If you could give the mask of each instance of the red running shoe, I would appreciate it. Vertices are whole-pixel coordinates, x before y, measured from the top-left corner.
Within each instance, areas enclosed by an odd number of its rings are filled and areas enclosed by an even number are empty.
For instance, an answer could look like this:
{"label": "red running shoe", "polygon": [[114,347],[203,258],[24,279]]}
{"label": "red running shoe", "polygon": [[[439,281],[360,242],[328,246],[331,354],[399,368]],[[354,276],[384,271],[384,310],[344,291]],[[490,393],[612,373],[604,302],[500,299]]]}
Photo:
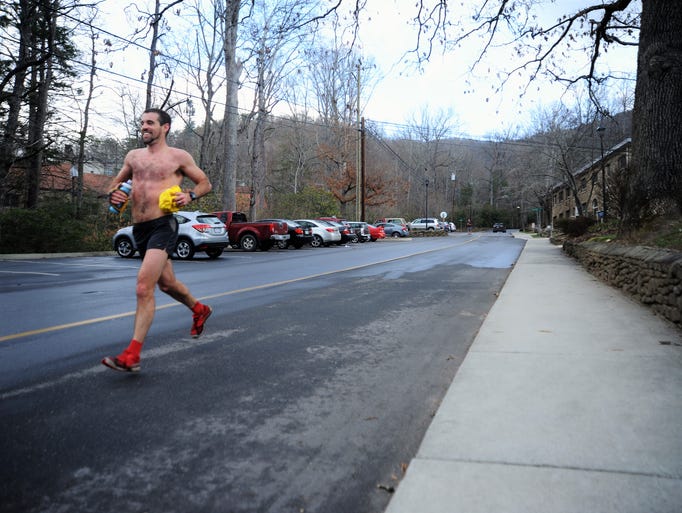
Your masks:
{"label": "red running shoe", "polygon": [[201,309],[197,314],[196,311],[193,315],[193,322],[191,330],[191,335],[194,339],[198,337],[202,334],[204,327],[205,323],[212,313],[211,307],[202,304]]}
{"label": "red running shoe", "polygon": [[140,372],[140,359],[139,355],[135,356],[126,349],[125,351],[115,358],[107,357],[104,358],[101,363],[111,369],[123,372]]}

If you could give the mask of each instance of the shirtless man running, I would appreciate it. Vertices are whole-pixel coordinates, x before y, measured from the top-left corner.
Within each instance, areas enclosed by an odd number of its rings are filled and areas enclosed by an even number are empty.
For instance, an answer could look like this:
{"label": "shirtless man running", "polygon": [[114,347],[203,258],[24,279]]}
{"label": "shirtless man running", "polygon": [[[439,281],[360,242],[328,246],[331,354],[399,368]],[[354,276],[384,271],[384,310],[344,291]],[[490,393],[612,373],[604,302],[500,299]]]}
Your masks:
{"label": "shirtless man running", "polygon": [[199,302],[184,284],[176,278],[170,258],[174,251],[178,232],[178,224],[173,215],[165,212],[159,207],[159,197],[164,190],[174,186],[180,186],[185,176],[195,184],[194,190],[178,192],[174,197],[176,207],[186,207],[194,200],[210,192],[212,186],[206,174],[197,166],[188,152],[167,145],[166,136],[170,129],[171,119],[165,111],[158,109],[148,109],[142,114],[141,124],[142,140],[147,147],[130,151],[126,156],[122,168],[112,182],[112,189],[116,188],[109,197],[112,205],[123,203],[128,197],[116,187],[130,178],[133,182],[131,197],[132,202],[133,232],[137,247],[142,256],[142,263],[138,273],[136,289],[137,303],[132,340],[127,348],[117,357],[105,357],[101,363],[114,370],[137,373],[140,369],[140,353],[146,336],[151,326],[155,312],[155,288],[158,283],[159,289],[192,310],[193,316],[191,336],[197,338],[202,332],[206,321],[213,311],[210,307]]}

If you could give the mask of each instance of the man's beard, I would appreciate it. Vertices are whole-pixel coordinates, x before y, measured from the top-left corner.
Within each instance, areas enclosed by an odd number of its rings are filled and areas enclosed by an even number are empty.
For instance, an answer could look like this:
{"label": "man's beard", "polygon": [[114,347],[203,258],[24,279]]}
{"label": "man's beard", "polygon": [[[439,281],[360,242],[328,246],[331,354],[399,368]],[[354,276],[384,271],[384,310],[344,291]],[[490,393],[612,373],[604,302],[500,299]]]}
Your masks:
{"label": "man's beard", "polygon": [[[145,146],[148,146],[153,143],[159,138],[155,136],[150,132],[144,132],[142,135],[142,139]],[[145,139],[145,135],[147,135],[151,138]]]}

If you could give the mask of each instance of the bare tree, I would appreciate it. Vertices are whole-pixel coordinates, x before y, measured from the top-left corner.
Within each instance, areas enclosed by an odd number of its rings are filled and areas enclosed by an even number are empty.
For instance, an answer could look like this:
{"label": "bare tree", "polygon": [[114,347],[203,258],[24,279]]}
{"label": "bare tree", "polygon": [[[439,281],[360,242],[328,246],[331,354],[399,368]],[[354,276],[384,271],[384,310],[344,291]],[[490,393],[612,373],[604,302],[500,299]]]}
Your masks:
{"label": "bare tree", "polygon": [[406,160],[410,163],[411,168],[409,180],[408,204],[411,211],[417,215],[432,216],[432,213],[426,212],[428,196],[432,197],[430,203],[432,209],[440,205],[441,210],[447,204],[446,197],[447,187],[451,174],[455,169],[456,157],[453,153],[453,146],[448,143],[449,135],[457,123],[452,111],[446,111],[442,110],[434,114],[430,113],[428,107],[424,107],[404,131],[403,138],[412,141],[410,155]]}
{"label": "bare tree", "polygon": [[[129,7],[138,11],[137,19],[145,22],[145,27],[136,30],[134,37],[137,39],[145,39],[150,38],[148,54],[148,60],[149,64],[146,73],[146,86],[145,109],[152,107],[167,108],[168,99],[173,89],[172,74],[168,60],[158,60],[163,54],[160,48],[160,42],[162,37],[169,29],[164,17],[168,11],[185,0],[175,0],[163,6],[160,0],[154,0],[154,12],[148,12],[141,10],[139,3],[133,3]],[[155,86],[157,69],[161,65],[166,66],[166,76],[171,79],[171,85],[167,88],[164,100],[155,102],[154,90]]]}
{"label": "bare tree", "polygon": [[[536,111],[535,117],[535,129],[537,133],[533,140],[543,145],[536,147],[536,154],[542,155],[545,167],[544,178],[540,176],[540,181],[546,185],[553,186],[557,183],[566,183],[571,191],[578,215],[582,216],[587,215],[580,200],[582,184],[577,181],[576,174],[582,167],[593,162],[599,155],[594,146],[593,142],[596,138],[597,118],[594,107],[589,103],[577,101],[574,105],[570,106],[564,103]],[[589,182],[590,195],[596,194],[594,182]]]}
{"label": "bare tree", "polygon": [[[584,82],[590,92],[613,77],[599,67],[600,57],[612,46],[638,46],[637,77],[633,118],[633,160],[631,170],[633,174],[629,212],[624,215],[625,227],[636,227],[652,203],[662,208],[668,201],[682,209],[682,129],[678,122],[682,100],[682,68],[678,50],[682,44],[682,12],[676,2],[653,0],[638,0],[584,1],[584,7],[572,9],[555,21],[539,25],[534,22],[537,9],[544,7],[542,2],[530,0],[522,6],[507,0],[479,2],[471,19],[474,24],[466,25],[452,19],[447,0],[419,0],[415,20],[419,28],[417,46],[419,59],[428,59],[436,45],[442,42],[449,48],[473,36],[482,35],[481,57],[494,46],[507,43],[521,58],[507,73],[506,78],[522,71],[526,72],[530,83],[542,74],[569,85]],[[586,60],[585,72],[566,73],[564,53],[582,49]],[[599,102],[593,98],[600,111]]]}
{"label": "bare tree", "polygon": [[[97,53],[96,48],[96,44],[98,36],[93,27],[92,23],[90,23],[90,63],[84,103],[82,110],[80,129],[78,135],[77,153],[76,158],[77,175],[75,196],[74,200],[76,217],[80,217],[82,204],[83,182],[83,178],[86,148],[85,147],[88,134],[90,110],[95,90],[96,67],[97,65],[96,57]],[[94,16],[90,21],[94,20]]]}
{"label": "bare tree", "polygon": [[242,68],[242,62],[237,56],[237,46],[241,0],[225,0],[222,11],[223,48],[226,86],[226,96],[223,121],[221,128],[221,140],[223,147],[222,161],[223,171],[222,179],[223,207],[229,210],[236,210],[236,175],[238,156],[237,138],[239,121],[238,102],[239,80]]}
{"label": "bare tree", "polygon": [[[216,112],[218,105],[218,93],[225,85],[225,77],[221,72],[224,68],[223,36],[224,14],[224,6],[217,2],[211,3],[205,11],[202,1],[196,0],[192,5],[193,17],[196,21],[196,29],[192,46],[185,41],[178,41],[177,54],[182,56],[181,67],[199,92],[199,99],[202,109],[203,119],[197,132],[191,119],[186,120],[186,124],[200,140],[198,164],[209,176],[214,183],[222,187],[222,169],[220,165],[222,152],[219,142],[220,133]],[[190,118],[194,113],[194,108],[189,111]],[[189,99],[188,106],[194,103]]]}

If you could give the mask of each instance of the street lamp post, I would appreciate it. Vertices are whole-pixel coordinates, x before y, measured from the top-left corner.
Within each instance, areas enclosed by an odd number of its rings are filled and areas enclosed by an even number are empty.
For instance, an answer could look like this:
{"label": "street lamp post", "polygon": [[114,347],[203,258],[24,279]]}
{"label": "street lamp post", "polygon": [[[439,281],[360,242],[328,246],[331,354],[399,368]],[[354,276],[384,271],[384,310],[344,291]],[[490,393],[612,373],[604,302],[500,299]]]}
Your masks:
{"label": "street lamp post", "polygon": [[428,191],[429,181],[427,177],[424,182],[425,186],[425,212],[426,224],[427,222],[426,227],[428,230]]}
{"label": "street lamp post", "polygon": [[455,214],[455,207],[456,185],[456,172],[452,172],[451,174],[452,192],[452,205],[451,210],[453,218],[454,218]]}
{"label": "street lamp post", "polygon": [[602,192],[602,207],[603,211],[602,216],[602,221],[605,222],[607,218],[606,184],[604,154],[603,135],[606,127],[600,126],[597,129],[600,140],[601,158],[601,170]]}

